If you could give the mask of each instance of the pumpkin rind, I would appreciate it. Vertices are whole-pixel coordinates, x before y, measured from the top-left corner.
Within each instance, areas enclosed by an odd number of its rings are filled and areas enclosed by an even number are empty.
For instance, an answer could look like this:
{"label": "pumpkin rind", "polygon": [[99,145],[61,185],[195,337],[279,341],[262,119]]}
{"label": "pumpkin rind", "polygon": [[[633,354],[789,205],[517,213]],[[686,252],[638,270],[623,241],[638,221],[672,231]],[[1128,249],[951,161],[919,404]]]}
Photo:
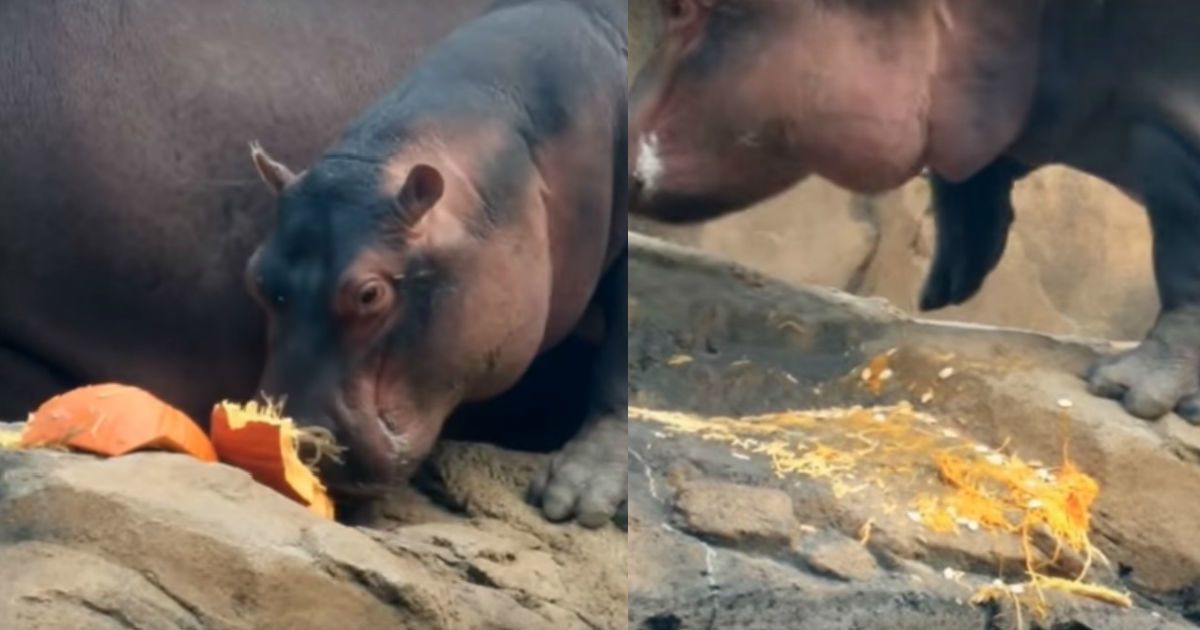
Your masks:
{"label": "pumpkin rind", "polygon": [[47,400],[31,415],[22,435],[21,446],[26,448],[59,445],[106,456],[118,456],[141,450],[165,450],[188,454],[207,462],[216,462],[217,458],[213,445],[197,424],[184,413],[142,389],[117,383],[108,383],[77,388]]}

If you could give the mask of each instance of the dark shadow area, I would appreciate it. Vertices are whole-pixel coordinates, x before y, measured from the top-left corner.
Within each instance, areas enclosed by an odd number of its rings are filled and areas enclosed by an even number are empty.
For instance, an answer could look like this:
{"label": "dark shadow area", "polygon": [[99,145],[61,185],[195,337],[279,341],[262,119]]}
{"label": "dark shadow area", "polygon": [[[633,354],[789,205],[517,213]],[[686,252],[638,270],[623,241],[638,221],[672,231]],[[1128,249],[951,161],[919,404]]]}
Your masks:
{"label": "dark shadow area", "polygon": [[578,338],[570,338],[537,359],[519,383],[501,396],[489,401],[463,406],[450,417],[443,434],[443,439],[485,442],[509,449],[539,452],[550,452],[558,449],[578,431],[586,416],[592,368],[599,348]]}

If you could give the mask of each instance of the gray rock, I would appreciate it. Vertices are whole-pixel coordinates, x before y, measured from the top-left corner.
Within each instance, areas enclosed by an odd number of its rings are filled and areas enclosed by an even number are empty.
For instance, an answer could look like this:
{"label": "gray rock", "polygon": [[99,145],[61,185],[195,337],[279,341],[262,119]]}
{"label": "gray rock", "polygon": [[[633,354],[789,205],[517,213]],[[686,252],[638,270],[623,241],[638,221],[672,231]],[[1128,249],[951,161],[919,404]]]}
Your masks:
{"label": "gray rock", "polygon": [[799,524],[794,517],[791,499],[787,493],[772,488],[758,488],[735,484],[698,481],[685,483],[675,499],[674,506],[680,516],[681,528],[694,535],[715,541],[726,547],[738,548],[777,547],[789,548],[799,533]]}
{"label": "gray rock", "polygon": [[[996,446],[1006,441],[1027,460],[1059,461],[1066,425],[1072,460],[1099,482],[1102,491],[1093,511],[1092,539],[1113,564],[1093,568],[1091,579],[1134,594],[1135,607],[1127,611],[1089,600],[1065,598],[1033,627],[1103,630],[1182,629],[1199,620],[1200,550],[1195,539],[1200,516],[1200,451],[1195,450],[1197,431],[1173,417],[1151,424],[1127,416],[1116,403],[1089,397],[1076,374],[1109,344],[994,328],[916,321],[881,301],[856,298],[834,290],[791,286],[664,242],[633,235],[629,295],[631,406],[712,416],[738,416],[789,410],[912,402],[975,440]],[[976,588],[1002,575],[1011,582],[1022,579],[1022,549],[1013,539],[976,532],[934,537],[902,515],[885,516],[886,493],[869,490],[838,500],[826,482],[797,476],[777,477],[763,457],[736,457],[729,445],[671,433],[634,415],[630,429],[630,627],[642,630],[720,628],[752,630],[953,629],[1014,627],[1011,606],[974,607],[967,603]],[[790,496],[801,531],[795,540],[778,534],[774,521],[756,535],[757,545],[738,545],[755,527],[726,516],[730,509],[676,490],[688,487],[748,487],[747,497]],[[857,373],[870,357],[894,348],[893,375],[876,396],[863,388]],[[860,529],[870,520],[875,526],[865,549],[858,542]],[[683,466],[690,472],[684,484],[673,473]],[[950,379],[937,376],[948,364],[956,369]],[[921,392],[935,390],[928,404],[919,403]],[[1056,402],[1065,397],[1074,403],[1066,412]]]}
{"label": "gray rock", "polygon": [[879,568],[874,557],[865,546],[856,541],[840,535],[827,535],[812,537],[800,554],[810,570],[818,575],[833,577],[847,581],[867,582],[874,578]]}

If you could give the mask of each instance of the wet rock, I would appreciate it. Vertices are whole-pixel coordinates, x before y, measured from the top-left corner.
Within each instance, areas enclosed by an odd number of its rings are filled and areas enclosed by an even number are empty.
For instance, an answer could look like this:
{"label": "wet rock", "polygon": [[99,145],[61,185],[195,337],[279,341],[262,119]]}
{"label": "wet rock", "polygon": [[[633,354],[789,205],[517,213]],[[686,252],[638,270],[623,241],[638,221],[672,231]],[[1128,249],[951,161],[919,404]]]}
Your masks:
{"label": "wet rock", "polygon": [[485,447],[448,444],[431,461],[437,492],[402,491],[368,526],[349,527],[321,519],[253,481],[243,471],[169,454],[140,454],[109,460],[49,451],[0,451],[0,628],[61,630],[66,628],[168,630],[374,630],[380,628],[446,630],[471,628],[581,630],[618,627],[626,613],[625,537],[615,528],[593,532],[576,527],[546,524],[521,498],[522,485],[537,468],[538,458]]}

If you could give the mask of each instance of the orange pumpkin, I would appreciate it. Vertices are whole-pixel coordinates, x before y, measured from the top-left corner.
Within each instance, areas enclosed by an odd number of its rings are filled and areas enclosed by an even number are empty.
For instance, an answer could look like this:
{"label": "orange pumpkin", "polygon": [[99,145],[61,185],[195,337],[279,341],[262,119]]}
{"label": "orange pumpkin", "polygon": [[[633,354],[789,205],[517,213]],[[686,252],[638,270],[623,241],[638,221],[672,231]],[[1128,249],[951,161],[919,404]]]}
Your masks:
{"label": "orange pumpkin", "polygon": [[140,450],[156,449],[186,453],[204,461],[215,462],[217,458],[212,444],[206,435],[187,415],[146,391],[132,386],[110,383],[78,388],[52,398],[41,405],[30,417],[21,437],[21,446],[26,448],[44,446],[65,446],[106,456],[117,456]]}
{"label": "orange pumpkin", "polygon": [[332,453],[336,457],[336,448],[330,436],[323,436],[297,428],[291,419],[282,416],[278,407],[270,404],[260,405],[254,401],[241,405],[226,401],[215,405],[211,418],[211,438],[221,460],[249,472],[255,480],[306,506],[314,512],[327,518],[334,518],[334,508],[324,485],[312,469],[300,459],[299,450],[302,444],[313,444],[318,455]]}

